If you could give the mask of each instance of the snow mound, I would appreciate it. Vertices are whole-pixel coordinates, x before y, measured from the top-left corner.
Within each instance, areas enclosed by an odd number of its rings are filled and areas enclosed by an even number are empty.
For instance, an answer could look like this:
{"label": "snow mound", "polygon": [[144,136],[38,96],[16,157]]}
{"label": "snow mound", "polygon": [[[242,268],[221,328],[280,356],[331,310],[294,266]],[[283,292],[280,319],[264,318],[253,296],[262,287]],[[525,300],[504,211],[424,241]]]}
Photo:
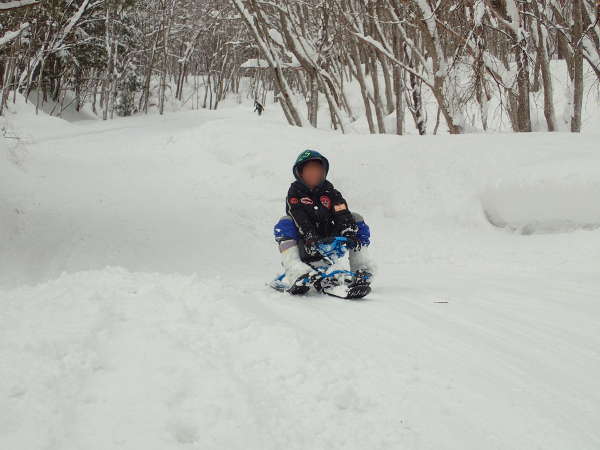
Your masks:
{"label": "snow mound", "polygon": [[579,229],[594,229],[600,227],[600,167],[590,166],[588,161],[569,159],[535,164],[518,169],[510,175],[499,180],[493,185],[486,187],[481,199],[484,212],[490,223],[495,226],[509,229],[526,235],[542,233],[560,233],[569,232]]}
{"label": "snow mound", "polygon": [[[286,449],[320,448],[320,441],[350,443],[359,448],[398,448],[408,429],[378,388],[384,381],[378,363],[280,323],[257,316],[232,299],[237,290],[218,281],[185,276],[129,272],[116,266],[101,270],[64,274],[55,280],[34,286],[25,286],[0,293],[3,307],[0,317],[0,346],[2,382],[0,388],[0,448],[106,449],[110,448],[143,449],[217,448],[230,449]],[[42,424],[44,432],[31,433]]]}

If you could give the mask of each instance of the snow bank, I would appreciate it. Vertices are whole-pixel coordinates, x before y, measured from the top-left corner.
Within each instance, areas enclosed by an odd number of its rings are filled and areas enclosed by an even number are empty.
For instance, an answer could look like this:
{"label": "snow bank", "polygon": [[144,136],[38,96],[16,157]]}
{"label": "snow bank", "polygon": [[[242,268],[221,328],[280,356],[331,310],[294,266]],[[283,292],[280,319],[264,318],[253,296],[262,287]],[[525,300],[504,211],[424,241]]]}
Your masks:
{"label": "snow bank", "polygon": [[600,227],[600,164],[590,164],[589,160],[573,159],[536,164],[517,170],[502,178],[483,192],[481,200],[486,216],[493,225],[517,231],[523,234],[568,232],[578,229],[592,229]]}

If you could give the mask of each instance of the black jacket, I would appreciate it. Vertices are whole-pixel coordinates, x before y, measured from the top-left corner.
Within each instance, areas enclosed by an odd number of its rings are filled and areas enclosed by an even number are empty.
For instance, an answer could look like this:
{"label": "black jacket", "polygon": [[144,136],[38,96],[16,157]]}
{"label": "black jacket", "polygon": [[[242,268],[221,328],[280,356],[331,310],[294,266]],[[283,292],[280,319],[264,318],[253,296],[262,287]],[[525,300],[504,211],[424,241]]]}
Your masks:
{"label": "black jacket", "polygon": [[291,184],[286,200],[286,213],[292,217],[303,239],[319,239],[331,236],[338,236],[348,229],[356,230],[357,226],[345,200],[329,181],[325,180],[322,184],[311,190],[302,181],[296,181]]}

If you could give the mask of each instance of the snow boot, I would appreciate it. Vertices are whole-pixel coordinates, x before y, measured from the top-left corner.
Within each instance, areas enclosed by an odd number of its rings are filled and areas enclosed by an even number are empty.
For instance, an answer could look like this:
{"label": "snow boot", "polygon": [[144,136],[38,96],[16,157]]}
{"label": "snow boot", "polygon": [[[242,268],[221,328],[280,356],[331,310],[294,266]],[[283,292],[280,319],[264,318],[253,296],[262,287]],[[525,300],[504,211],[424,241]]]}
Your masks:
{"label": "snow boot", "polygon": [[290,241],[285,241],[280,244],[280,248],[286,248],[281,252],[282,258],[282,263],[286,277],[290,285],[288,292],[294,295],[301,295],[307,293],[311,287],[304,282],[304,281],[313,270],[313,268],[301,260],[299,254],[299,247],[295,244],[290,246]]}
{"label": "snow boot", "polygon": [[355,273],[363,272],[361,273],[365,274],[369,274],[368,278],[372,278],[375,268],[375,266],[370,257],[368,253],[368,249],[366,246],[362,246],[359,250],[353,250],[353,249],[349,251],[349,258],[350,270]]}

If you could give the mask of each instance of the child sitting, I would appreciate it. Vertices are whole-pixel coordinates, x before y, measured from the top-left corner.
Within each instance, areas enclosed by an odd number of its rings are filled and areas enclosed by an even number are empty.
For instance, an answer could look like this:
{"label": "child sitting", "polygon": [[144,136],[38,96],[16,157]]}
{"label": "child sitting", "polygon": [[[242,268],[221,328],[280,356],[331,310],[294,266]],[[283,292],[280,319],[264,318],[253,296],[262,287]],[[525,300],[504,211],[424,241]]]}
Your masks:
{"label": "child sitting", "polygon": [[372,265],[367,255],[367,247],[370,243],[370,229],[358,213],[351,213],[344,198],[326,178],[329,170],[329,161],[315,150],[306,150],[299,155],[293,167],[293,173],[296,179],[291,185],[286,198],[286,216],[282,217],[275,226],[274,232],[282,257],[282,262],[290,287],[288,291],[293,294],[305,294],[311,287],[301,282],[315,271],[308,263],[322,259],[315,246],[320,239],[333,236],[341,236],[348,239],[350,270],[363,279],[369,279],[372,273]]}

